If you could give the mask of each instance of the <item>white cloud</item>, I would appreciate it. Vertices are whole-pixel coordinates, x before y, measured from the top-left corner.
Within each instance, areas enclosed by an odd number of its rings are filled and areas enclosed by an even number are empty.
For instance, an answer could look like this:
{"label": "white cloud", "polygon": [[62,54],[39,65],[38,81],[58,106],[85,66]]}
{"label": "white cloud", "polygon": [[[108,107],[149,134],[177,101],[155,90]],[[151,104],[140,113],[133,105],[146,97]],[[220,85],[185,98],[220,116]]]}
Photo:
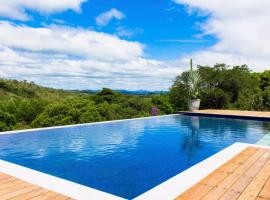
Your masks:
{"label": "white cloud", "polygon": [[116,35],[120,37],[128,38],[132,38],[133,36],[139,34],[141,34],[145,31],[141,28],[128,28],[120,26],[116,27],[116,29],[115,35]]}
{"label": "white cloud", "polygon": [[[270,7],[270,1],[266,0],[260,0],[256,1],[250,0],[237,0],[239,1],[227,0],[214,1],[208,0],[174,0],[175,2],[187,5],[189,9],[189,11],[208,16],[208,20],[201,25],[203,34],[215,36],[219,41],[213,46],[204,51],[195,52],[192,54],[187,56],[196,58],[198,63],[214,64],[218,62],[233,64],[248,64],[253,70],[260,71],[266,69],[270,69],[270,13],[268,8]],[[183,60],[186,59],[184,56]]]}
{"label": "white cloud", "polygon": [[46,86],[69,89],[95,89],[103,87],[132,89],[166,90],[171,84],[174,78],[181,70],[176,63],[172,63],[148,59],[144,57],[143,46],[142,44],[119,39],[118,37],[107,34],[81,29],[53,25],[55,26],[43,28],[33,28],[26,26],[19,26],[6,22],[0,21],[0,77],[33,81]]}
{"label": "white cloud", "polygon": [[93,31],[62,26],[53,26],[45,28],[34,28],[26,26],[15,25],[5,21],[0,22],[0,44],[7,47],[36,52],[48,52],[66,54],[72,56],[76,56],[101,60],[107,60],[111,61],[118,60],[129,60],[137,57],[143,55],[143,47],[140,43],[134,42],[129,42],[125,40],[121,40],[115,36],[103,33],[100,33]]}
{"label": "white cloud", "polygon": [[66,10],[73,10],[77,12],[80,12],[80,7],[82,3],[86,1],[87,0],[0,0],[0,16],[18,20],[23,20],[23,21],[31,19],[29,18],[31,17],[27,14],[27,10],[37,11],[46,14],[48,14],[60,12]]}
{"label": "white cloud", "polygon": [[120,20],[124,18],[125,16],[122,12],[114,8],[110,10],[100,14],[100,15],[96,17],[96,24],[99,26],[106,26],[111,20],[115,19]]}

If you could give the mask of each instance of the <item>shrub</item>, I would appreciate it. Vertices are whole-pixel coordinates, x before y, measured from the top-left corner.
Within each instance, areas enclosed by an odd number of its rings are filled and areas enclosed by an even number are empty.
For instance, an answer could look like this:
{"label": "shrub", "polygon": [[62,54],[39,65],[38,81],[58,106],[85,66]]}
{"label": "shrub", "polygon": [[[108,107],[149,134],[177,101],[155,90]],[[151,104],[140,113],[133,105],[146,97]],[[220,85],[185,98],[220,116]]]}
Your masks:
{"label": "shrub", "polygon": [[230,99],[228,94],[226,94],[223,90],[216,88],[209,88],[211,89],[207,89],[203,92],[202,93],[201,104],[201,108],[204,109],[212,108],[215,109],[225,109],[228,104]]}
{"label": "shrub", "polygon": [[268,87],[267,87],[263,93],[263,103],[264,109],[269,111],[270,109],[270,86]]}
{"label": "shrub", "polygon": [[259,110],[259,111],[264,109],[263,101],[263,97],[262,92],[260,88],[256,88],[252,90],[245,90],[240,92],[237,101],[235,102],[234,106],[236,109],[245,110]]}

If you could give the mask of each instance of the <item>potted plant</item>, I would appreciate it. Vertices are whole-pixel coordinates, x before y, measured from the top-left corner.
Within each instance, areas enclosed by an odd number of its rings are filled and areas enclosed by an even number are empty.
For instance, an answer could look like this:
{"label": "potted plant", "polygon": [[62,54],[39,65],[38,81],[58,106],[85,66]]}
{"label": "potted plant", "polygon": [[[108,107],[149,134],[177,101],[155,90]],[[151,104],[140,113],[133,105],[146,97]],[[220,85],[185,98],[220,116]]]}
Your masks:
{"label": "potted plant", "polygon": [[200,97],[200,89],[201,77],[198,70],[193,70],[192,59],[190,61],[190,70],[188,74],[188,82],[187,87],[188,85],[189,98],[190,98],[188,103],[189,111],[194,112],[198,110],[199,110],[200,104],[200,100],[199,95]]}

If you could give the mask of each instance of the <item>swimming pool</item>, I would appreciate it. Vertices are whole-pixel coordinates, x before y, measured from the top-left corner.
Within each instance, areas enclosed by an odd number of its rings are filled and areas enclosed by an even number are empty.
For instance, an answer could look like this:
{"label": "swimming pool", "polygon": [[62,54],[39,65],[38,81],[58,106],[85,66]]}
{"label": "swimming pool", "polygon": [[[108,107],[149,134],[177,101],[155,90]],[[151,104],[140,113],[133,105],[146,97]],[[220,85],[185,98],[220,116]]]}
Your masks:
{"label": "swimming pool", "polygon": [[255,143],[270,131],[270,123],[262,121],[206,117],[175,115],[168,116],[123,121],[108,123],[103,123],[69,127],[33,131],[16,134],[8,134],[0,136],[0,159],[1,159],[65,179],[128,199],[133,198],[152,188],[236,142]]}

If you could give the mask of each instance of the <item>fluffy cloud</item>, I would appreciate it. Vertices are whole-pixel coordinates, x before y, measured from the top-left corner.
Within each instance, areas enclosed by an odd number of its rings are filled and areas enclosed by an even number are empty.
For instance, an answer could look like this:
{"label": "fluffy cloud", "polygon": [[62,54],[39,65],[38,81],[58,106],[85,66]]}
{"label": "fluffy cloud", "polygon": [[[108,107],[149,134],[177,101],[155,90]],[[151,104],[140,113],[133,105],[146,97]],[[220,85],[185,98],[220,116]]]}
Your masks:
{"label": "fluffy cloud", "polygon": [[117,9],[114,8],[106,12],[102,13],[98,16],[96,18],[96,24],[99,26],[106,26],[111,20],[115,19],[120,20],[124,18],[125,16],[122,12],[117,10]]}
{"label": "fluffy cloud", "polygon": [[49,14],[59,12],[70,9],[75,11],[78,12],[80,11],[80,7],[82,3],[86,1],[87,0],[7,0],[0,0],[0,16],[14,19],[19,20],[24,20],[22,21],[29,20],[30,18],[29,14],[28,16],[26,9],[27,10],[37,11],[45,14]]}
{"label": "fluffy cloud", "polygon": [[54,26],[43,28],[35,28],[15,25],[8,22],[2,21],[0,24],[0,77],[22,79],[33,81],[46,86],[70,89],[95,89],[103,87],[134,89],[166,90],[171,84],[176,74],[180,73],[180,69],[176,63],[171,63],[148,59],[144,57],[143,49],[143,45],[139,43],[122,40],[112,35],[81,29],[59,26]]}
{"label": "fluffy cloud", "polygon": [[215,45],[204,51],[195,52],[191,55],[187,55],[194,57],[200,64],[214,64],[218,62],[224,62],[230,64],[249,64],[253,70],[259,71],[270,67],[270,15],[269,11],[270,1],[266,0],[260,0],[256,1],[250,0],[237,0],[239,1],[227,0],[214,1],[208,0],[174,0],[175,2],[187,5],[189,11],[208,16],[208,18],[201,26],[204,35],[213,35],[219,40]]}
{"label": "fluffy cloud", "polygon": [[34,28],[26,26],[21,26],[9,23],[11,22],[0,21],[0,44],[7,47],[36,52],[47,52],[56,53],[95,59],[112,61],[117,60],[128,60],[139,57],[143,54],[143,46],[136,42],[129,42],[108,34],[82,29],[73,28],[61,26],[55,26],[44,28]]}

